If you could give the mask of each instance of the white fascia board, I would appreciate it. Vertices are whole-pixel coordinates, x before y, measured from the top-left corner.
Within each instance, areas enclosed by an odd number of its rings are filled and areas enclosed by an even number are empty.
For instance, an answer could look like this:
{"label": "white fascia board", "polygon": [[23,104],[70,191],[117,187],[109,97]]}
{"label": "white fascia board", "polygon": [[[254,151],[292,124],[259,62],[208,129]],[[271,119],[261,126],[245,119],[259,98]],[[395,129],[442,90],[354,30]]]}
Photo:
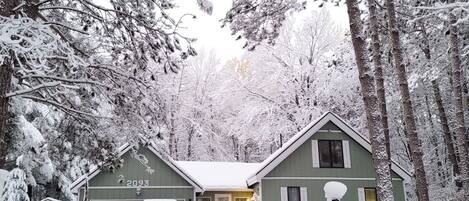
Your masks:
{"label": "white fascia board", "polygon": [[308,139],[317,131],[330,120],[330,113],[327,113],[322,116],[316,121],[310,123],[303,129],[298,133],[293,136],[284,146],[275,152],[272,156],[267,159],[268,161],[262,162],[266,165],[261,166],[255,175],[251,176],[248,180],[255,179],[252,177],[257,177],[257,182],[266,175],[292,153]]}
{"label": "white fascia board", "polygon": [[[87,180],[89,180],[91,179],[101,172],[101,170],[102,169],[98,168],[101,164],[100,163],[97,167],[90,170],[90,173],[84,175],[80,177],[76,180],[70,185],[70,189],[73,193],[77,193],[79,192],[79,188],[85,184]],[[126,143],[124,144],[118,148],[118,157],[120,157],[132,148],[129,143]]]}
{"label": "white fascia board", "polygon": [[178,174],[182,177],[193,186],[196,192],[202,192],[205,190],[204,189],[195,178],[192,177],[187,173],[178,165],[174,161],[170,156],[163,158],[163,157],[157,150],[156,145],[152,142],[150,142],[148,148],[156,155],[166,164]]}
{"label": "white fascia board", "polygon": [[254,175],[254,176],[249,177],[246,182],[248,187],[249,186],[250,186],[258,182],[260,182],[260,181],[257,176],[258,175]]}

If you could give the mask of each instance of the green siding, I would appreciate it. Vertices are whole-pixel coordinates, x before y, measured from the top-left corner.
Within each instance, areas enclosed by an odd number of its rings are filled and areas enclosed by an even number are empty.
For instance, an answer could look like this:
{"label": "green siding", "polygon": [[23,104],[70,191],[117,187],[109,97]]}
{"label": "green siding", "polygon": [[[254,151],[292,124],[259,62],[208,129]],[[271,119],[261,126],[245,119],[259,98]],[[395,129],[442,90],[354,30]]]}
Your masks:
{"label": "green siding", "polygon": [[148,161],[148,165],[155,171],[152,174],[148,173],[145,166],[131,156],[130,151],[124,154],[121,158],[124,160],[123,167],[120,168],[114,171],[114,173],[105,171],[103,171],[95,177],[90,181],[90,186],[125,186],[125,182],[123,183],[118,183],[119,175],[123,175],[125,180],[150,180],[150,186],[192,186],[188,182],[172,169],[162,160],[153,153],[146,147],[141,147],[138,151],[139,154],[144,154]]}
{"label": "green siding", "polygon": [[89,189],[89,198],[91,198],[91,201],[95,200],[104,199],[116,200],[123,199],[134,199],[138,200],[149,199],[183,199],[186,201],[193,200],[193,190],[189,188],[185,189],[141,189],[141,194],[137,196],[136,189]]}
{"label": "green siding", "polygon": [[[262,179],[262,201],[280,201],[280,188],[283,187],[293,186],[302,187],[307,187],[308,196],[308,201],[323,201],[325,200],[323,188],[324,186],[329,180],[309,180],[305,179],[301,180],[292,180]],[[375,181],[363,181],[337,180],[333,180],[344,183],[348,187],[347,191],[342,200],[349,201],[358,201],[358,188],[369,187],[375,187]],[[393,190],[395,198],[395,201],[405,201],[404,192],[402,181],[393,180]]]}
{"label": "green siding", "polygon": [[[365,178],[374,178],[374,171],[372,163],[371,153],[370,153],[346,134],[339,132],[318,132],[309,139],[269,173],[265,177],[341,177],[358,178],[356,177]],[[312,168],[312,159],[311,140],[320,140],[318,139],[327,140],[348,140],[350,148],[351,168]],[[393,172],[393,178],[401,178]]]}
{"label": "green siding", "polygon": [[215,194],[230,194],[231,196],[231,201],[235,201],[234,198],[241,197],[246,197],[251,198],[253,194],[253,192],[246,191],[248,192],[235,191],[231,192],[227,191],[207,191],[202,194],[197,195],[197,198],[202,197],[208,197],[212,200],[210,201],[215,201]]}
{"label": "green siding", "polygon": [[[148,161],[148,165],[155,171],[151,174],[146,170],[146,167],[137,160],[131,156],[130,151],[126,153],[122,156],[123,161],[123,166],[113,172],[103,171],[89,181],[90,188],[89,193],[91,199],[126,199],[175,198],[193,199],[193,186],[177,173],[162,160],[146,147],[141,146],[137,153],[144,155]],[[158,186],[158,188],[142,188],[140,197],[136,195],[136,188],[130,188],[126,186],[126,180],[149,180],[149,186]],[[115,189],[93,189],[93,187],[110,187]],[[118,182],[122,175],[124,182],[120,183]],[[172,186],[177,186],[177,188],[167,188]],[[159,188],[162,186],[166,186],[166,188]]]}
{"label": "green siding", "polygon": [[[308,187],[308,201],[320,201],[325,200],[323,189],[324,185],[329,181],[338,181],[343,183],[347,186],[348,190],[343,200],[352,201],[358,200],[358,188],[367,187],[374,187],[375,183],[374,179],[375,175],[371,155],[368,151],[346,134],[342,132],[337,132],[338,128],[330,122],[320,130],[336,130],[333,132],[318,132],[301,145],[276,167],[262,179],[261,187],[262,201],[280,201],[280,187],[295,186],[304,187]],[[351,168],[312,168],[312,151],[311,140],[348,140],[350,149]],[[393,182],[393,189],[396,201],[405,201],[404,195],[403,181],[396,173],[392,172]],[[371,179],[351,180],[340,180],[340,178],[369,178]],[[327,179],[327,177],[336,178],[338,179]]]}

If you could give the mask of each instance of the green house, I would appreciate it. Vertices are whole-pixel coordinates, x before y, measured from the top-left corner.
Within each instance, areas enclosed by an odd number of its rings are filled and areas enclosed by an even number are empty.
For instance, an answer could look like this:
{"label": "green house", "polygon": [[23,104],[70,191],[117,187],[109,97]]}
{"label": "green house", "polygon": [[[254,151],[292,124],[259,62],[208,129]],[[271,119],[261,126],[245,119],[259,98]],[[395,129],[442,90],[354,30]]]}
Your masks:
{"label": "green house", "polygon": [[[279,149],[261,163],[217,162],[185,161],[175,161],[157,151],[153,142],[143,146],[124,145],[120,150],[119,155],[124,161],[122,167],[111,172],[94,169],[88,174],[80,178],[71,185],[72,192],[76,193],[80,201],[86,200],[97,201],[323,201],[330,200],[359,201],[376,201],[375,178],[371,154],[371,146],[368,140],[358,133],[333,113],[328,112],[295,135]],[[394,196],[396,201],[405,201],[404,181],[410,180],[410,174],[396,163],[392,162],[392,179]],[[344,186],[342,194],[326,197],[325,184],[332,186],[332,183]]]}

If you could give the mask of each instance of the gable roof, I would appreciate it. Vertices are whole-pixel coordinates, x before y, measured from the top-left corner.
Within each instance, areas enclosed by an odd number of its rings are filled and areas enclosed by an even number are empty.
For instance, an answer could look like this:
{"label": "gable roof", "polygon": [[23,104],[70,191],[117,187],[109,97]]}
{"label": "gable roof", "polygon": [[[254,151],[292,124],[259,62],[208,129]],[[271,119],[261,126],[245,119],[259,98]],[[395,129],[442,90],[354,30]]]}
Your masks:
{"label": "gable roof", "polygon": [[200,182],[207,191],[248,191],[253,190],[248,188],[246,181],[252,174],[259,167],[260,163],[227,162],[189,161],[175,161],[179,165]]}
{"label": "gable roof", "polygon": [[[365,138],[360,134],[348,125],[338,116],[331,112],[327,112],[315,121],[312,122],[288,140],[281,148],[277,150],[272,154],[265,160],[263,161],[258,169],[252,176],[248,178],[247,183],[249,186],[254,184],[258,182],[285,159],[306,141],[324,126],[326,123],[331,122],[333,123],[346,134],[368,151],[371,153],[371,144],[369,140]],[[408,172],[392,159],[391,169],[398,175],[405,180],[410,180],[411,174]]]}
{"label": "gable roof", "polygon": [[[179,175],[185,180],[193,186],[196,192],[203,192],[204,190],[201,184],[190,175],[183,169],[169,156],[165,157],[159,152],[157,150],[155,142],[147,142],[145,146],[154,154]],[[87,182],[99,174],[102,170],[97,167],[91,169],[89,173],[82,176],[72,183],[70,188],[72,192],[78,192],[78,189],[82,186]],[[127,143],[123,145],[118,149],[118,157],[120,157],[126,153],[132,148],[136,145],[131,145]]]}

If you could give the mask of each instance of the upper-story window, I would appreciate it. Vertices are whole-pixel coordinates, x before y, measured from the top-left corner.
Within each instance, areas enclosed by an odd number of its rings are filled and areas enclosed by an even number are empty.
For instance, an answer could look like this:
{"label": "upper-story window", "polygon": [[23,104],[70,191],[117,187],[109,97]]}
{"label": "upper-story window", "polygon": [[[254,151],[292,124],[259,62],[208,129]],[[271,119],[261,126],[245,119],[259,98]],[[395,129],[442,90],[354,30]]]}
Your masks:
{"label": "upper-story window", "polygon": [[342,141],[340,140],[318,140],[319,162],[321,168],[344,168],[344,159]]}

